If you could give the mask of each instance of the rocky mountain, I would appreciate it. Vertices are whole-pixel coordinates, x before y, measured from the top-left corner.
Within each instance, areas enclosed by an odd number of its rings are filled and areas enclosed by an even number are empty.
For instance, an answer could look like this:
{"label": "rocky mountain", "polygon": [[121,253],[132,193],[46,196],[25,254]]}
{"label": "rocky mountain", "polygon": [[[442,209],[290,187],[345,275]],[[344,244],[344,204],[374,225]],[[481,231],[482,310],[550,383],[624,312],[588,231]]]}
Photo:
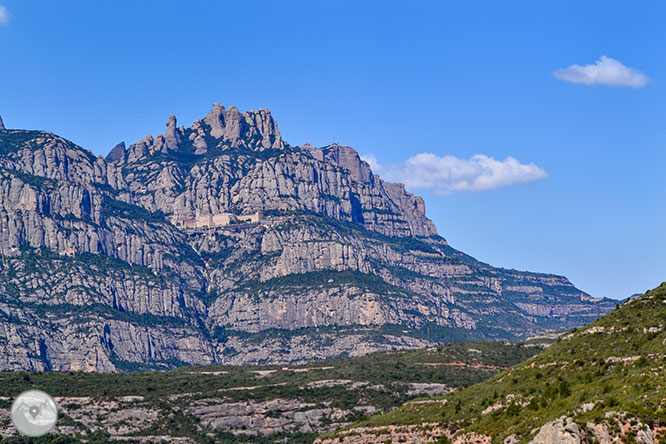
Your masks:
{"label": "rocky mountain", "polygon": [[175,115],[169,118],[165,135],[149,136],[124,150],[124,144],[117,145],[107,157],[107,162],[122,172],[122,183],[113,184],[132,193],[132,202],[149,210],[184,218],[193,217],[198,209],[204,215],[224,212],[283,211],[303,210],[334,219],[359,224],[365,228],[391,236],[428,236],[437,234],[434,224],[426,218],[424,200],[406,192],[403,185],[384,182],[371,172],[368,164],[362,161],[352,148],[335,145],[320,150],[310,146],[290,147],[282,140],[275,121],[268,110],[249,111],[242,114],[235,106],[227,110],[218,103],[203,120],[196,121],[189,129],[177,128]]}
{"label": "rocky mountain", "polygon": [[208,115],[185,129],[171,115],[165,133],[130,145],[118,144],[105,159],[51,133],[0,128],[0,363],[2,369],[114,371],[141,367],[161,368],[184,364],[297,362],[466,339],[517,339],[541,332],[579,326],[613,309],[614,302],[591,298],[563,277],[491,267],[450,247],[427,218],[423,199],[406,192],[403,185],[382,181],[352,148],[334,144],[323,148],[287,145],[268,110],[243,112],[216,104]]}
{"label": "rocky mountain", "polygon": [[483,382],[441,397],[436,396],[423,402],[413,401],[383,415],[378,415],[318,440],[319,443],[373,443],[396,442],[511,443],[522,442],[532,444],[631,443],[652,444],[666,441],[666,420],[664,359],[666,355],[666,282],[659,287],[629,301],[611,313],[582,328],[569,331],[548,348],[522,363],[510,368]]}

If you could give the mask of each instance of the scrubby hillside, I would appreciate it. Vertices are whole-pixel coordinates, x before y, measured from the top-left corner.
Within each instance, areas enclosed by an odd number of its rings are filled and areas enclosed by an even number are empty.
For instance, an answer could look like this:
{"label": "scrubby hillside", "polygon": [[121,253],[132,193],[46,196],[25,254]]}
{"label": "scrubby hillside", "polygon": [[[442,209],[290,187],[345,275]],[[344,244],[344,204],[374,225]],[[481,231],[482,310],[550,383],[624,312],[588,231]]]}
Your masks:
{"label": "scrubby hillside", "polygon": [[557,343],[525,362],[501,373],[487,381],[436,400],[410,402],[387,414],[376,416],[326,438],[321,442],[384,442],[389,439],[405,439],[409,442],[454,441],[459,442],[608,443],[615,442],[634,443],[666,442],[666,283],[659,287],[631,300],[611,313],[580,329],[575,329],[560,338]]}
{"label": "scrubby hillside", "polygon": [[23,391],[33,388],[44,390],[56,397],[61,417],[53,434],[40,439],[42,443],[120,442],[171,443],[267,443],[272,442],[311,443],[319,433],[331,430],[376,412],[387,411],[414,397],[443,393],[486,379],[503,369],[526,359],[544,347],[543,342],[529,343],[478,342],[451,344],[426,349],[375,353],[359,358],[323,361],[303,366],[214,366],[186,367],[172,371],[119,374],[35,372],[0,372],[0,435],[7,443],[23,443],[10,423],[7,411],[13,398]]}

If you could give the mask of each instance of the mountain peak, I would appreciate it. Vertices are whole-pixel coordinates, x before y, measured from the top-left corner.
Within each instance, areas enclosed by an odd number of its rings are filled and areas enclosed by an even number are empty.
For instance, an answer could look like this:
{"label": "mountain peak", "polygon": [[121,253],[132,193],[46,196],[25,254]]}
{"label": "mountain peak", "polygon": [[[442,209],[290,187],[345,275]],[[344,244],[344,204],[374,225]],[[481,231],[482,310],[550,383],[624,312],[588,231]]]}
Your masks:
{"label": "mountain peak", "polygon": [[231,105],[228,109],[219,103],[214,103],[213,108],[204,118],[193,122],[190,128],[178,127],[176,116],[172,114],[166,122],[167,129],[163,135],[159,135],[154,138],[150,136],[130,146],[127,150],[129,162],[135,161],[149,155],[179,151],[188,151],[196,155],[202,155],[215,148],[219,147],[223,149],[234,148],[243,148],[255,151],[262,151],[270,149],[284,149],[288,146],[282,139],[276,123],[268,109],[241,112],[237,107]]}
{"label": "mountain peak", "polygon": [[212,110],[209,112],[203,120],[211,129],[210,135],[216,139],[222,137],[225,133],[225,119],[226,111],[224,106],[218,103],[215,103]]}
{"label": "mountain peak", "polygon": [[173,114],[171,114],[166,124],[167,128],[176,128],[176,126],[177,120],[175,115]]}
{"label": "mountain peak", "polygon": [[177,126],[177,120],[174,114],[171,114],[166,124],[167,130],[164,135],[166,149],[173,150],[177,150],[181,144],[182,139]]}
{"label": "mountain peak", "polygon": [[124,160],[126,152],[125,142],[120,142],[111,150],[105,159],[109,163],[115,163]]}
{"label": "mountain peak", "polygon": [[[220,139],[225,142],[231,142],[231,146],[239,146],[251,141],[252,148],[262,150],[271,148],[282,149],[285,145],[281,138],[276,122],[273,118],[269,109],[260,109],[256,111],[246,111],[242,113],[236,106],[231,106],[227,109],[219,103],[214,103],[213,108],[203,119],[203,123],[210,128],[210,136],[215,139]],[[196,121],[192,128],[196,127]]]}

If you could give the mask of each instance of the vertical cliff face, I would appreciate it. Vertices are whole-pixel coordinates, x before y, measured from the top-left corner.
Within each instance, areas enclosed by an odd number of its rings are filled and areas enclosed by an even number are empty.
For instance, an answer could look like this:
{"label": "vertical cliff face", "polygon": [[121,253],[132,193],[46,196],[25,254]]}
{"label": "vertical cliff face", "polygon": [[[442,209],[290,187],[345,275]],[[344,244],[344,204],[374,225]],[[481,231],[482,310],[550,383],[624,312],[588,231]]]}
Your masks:
{"label": "vertical cliff face", "polygon": [[155,137],[149,136],[124,150],[124,145],[116,146],[105,160],[120,172],[136,203],[151,210],[183,218],[193,217],[198,209],[202,213],[243,212],[302,209],[336,219],[361,224],[366,228],[392,236],[427,236],[437,234],[434,225],[426,216],[423,200],[405,191],[403,185],[386,183],[373,175],[368,164],[362,161],[353,148],[334,145],[320,149],[309,147],[292,147],[283,141],[275,121],[268,110],[241,112],[235,106],[227,110],[217,103],[211,112],[202,120],[195,121],[190,128],[177,128],[175,116],[169,117],[166,134]]}
{"label": "vertical cliff face", "polygon": [[[403,185],[382,181],[352,148],[335,144],[321,148],[287,145],[268,110],[243,112],[217,104],[206,117],[185,128],[171,115],[163,135],[150,136],[127,147],[121,142],[103,159],[49,132],[0,129],[0,328],[12,337],[0,342],[0,352],[7,356],[0,368],[111,370],[211,362],[291,362],[398,347],[402,348],[467,338],[518,338],[545,330],[578,326],[615,307],[612,302],[591,299],[562,277],[493,268],[449,247],[426,216],[423,199],[406,192]],[[229,213],[240,215],[262,210],[265,221],[205,230],[183,230],[171,223],[204,214]]]}
{"label": "vertical cliff face", "polygon": [[429,236],[437,234],[436,226],[425,215],[425,204],[422,198],[406,192],[403,184],[390,183],[385,181],[373,174],[368,163],[360,159],[358,153],[351,147],[334,144],[323,148],[318,149],[308,145],[299,147],[297,149],[324,163],[336,165],[349,172],[356,205],[352,212],[352,220],[363,224],[366,228],[395,236]]}
{"label": "vertical cliff face", "polygon": [[[0,244],[2,291],[0,295],[0,309],[7,340],[0,347],[6,356],[3,368],[111,370],[117,368],[111,361],[122,361],[122,348],[135,346],[131,341],[111,340],[104,342],[98,338],[129,335],[141,320],[178,318],[196,320],[206,309],[198,296],[204,291],[200,260],[187,243],[185,235],[176,229],[160,215],[127,203],[128,195],[114,189],[123,187],[122,176],[104,161],[68,141],[48,133],[31,131],[5,130],[0,135]],[[143,337],[153,337],[152,341],[177,343],[173,330],[165,331],[155,323],[151,333],[144,332]],[[199,357],[204,360],[214,360],[213,354],[205,353]]]}

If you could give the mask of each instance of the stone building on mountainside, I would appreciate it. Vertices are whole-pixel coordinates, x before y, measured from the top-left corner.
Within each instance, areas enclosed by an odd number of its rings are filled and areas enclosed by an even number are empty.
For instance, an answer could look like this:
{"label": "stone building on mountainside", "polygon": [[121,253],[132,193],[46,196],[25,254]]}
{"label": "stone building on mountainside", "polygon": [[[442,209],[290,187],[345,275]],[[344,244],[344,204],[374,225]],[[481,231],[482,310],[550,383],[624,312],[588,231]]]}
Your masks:
{"label": "stone building on mountainside", "polygon": [[195,218],[191,219],[179,219],[177,215],[172,218],[172,223],[178,227],[188,229],[210,227],[219,227],[226,226],[237,223],[260,223],[263,217],[263,213],[260,210],[252,214],[237,215],[227,212],[201,215],[198,211]]}

